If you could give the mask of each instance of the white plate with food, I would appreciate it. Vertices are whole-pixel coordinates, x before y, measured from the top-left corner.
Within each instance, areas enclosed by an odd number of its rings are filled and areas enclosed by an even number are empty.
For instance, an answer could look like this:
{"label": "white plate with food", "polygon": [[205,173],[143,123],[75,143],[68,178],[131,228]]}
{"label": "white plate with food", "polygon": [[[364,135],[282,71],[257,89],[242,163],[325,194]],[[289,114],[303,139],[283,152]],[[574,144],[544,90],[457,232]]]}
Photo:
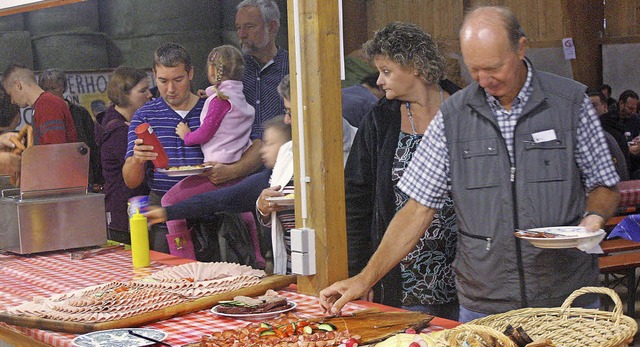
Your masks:
{"label": "white plate with food", "polygon": [[295,203],[295,198],[293,194],[289,194],[284,196],[270,197],[266,198],[266,200],[280,206],[293,206]]}
{"label": "white plate with food", "polygon": [[155,342],[135,336],[129,333],[130,330],[135,333],[157,341],[163,341],[168,335],[167,333],[157,329],[139,328],[127,328],[123,329],[115,329],[92,332],[78,336],[72,342],[74,346],[85,347],[133,347],[153,345]]}
{"label": "white plate with food", "polygon": [[211,310],[211,312],[219,316],[229,318],[246,320],[253,321],[261,321],[274,318],[281,314],[294,310],[297,306],[296,302],[291,301],[287,301],[286,305],[274,311],[269,312],[253,313],[238,313],[222,312],[225,304],[221,304],[214,306]]}
{"label": "white plate with food", "polygon": [[158,168],[157,171],[171,177],[182,176],[190,176],[199,174],[213,167],[210,165],[206,165],[200,164],[202,165],[190,165],[174,167],[170,167],[166,169]]}
{"label": "white plate with food", "polygon": [[582,243],[588,242],[601,237],[605,232],[601,229],[595,232],[587,231],[584,227],[572,226],[561,226],[557,227],[536,228],[516,231],[514,236],[528,241],[534,246],[540,248],[562,249],[567,248],[573,248],[577,247]]}

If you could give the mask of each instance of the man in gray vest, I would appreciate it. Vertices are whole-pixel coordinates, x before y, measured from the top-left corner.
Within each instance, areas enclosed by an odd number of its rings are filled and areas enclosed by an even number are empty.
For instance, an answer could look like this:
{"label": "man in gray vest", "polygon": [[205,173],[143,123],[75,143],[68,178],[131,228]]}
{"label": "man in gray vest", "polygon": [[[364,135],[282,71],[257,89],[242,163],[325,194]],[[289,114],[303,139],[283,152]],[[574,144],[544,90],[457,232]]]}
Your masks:
{"label": "man in gray vest", "polygon": [[[598,264],[596,256],[576,249],[541,249],[515,237],[514,229],[570,225],[580,225],[591,231],[600,229],[615,210],[619,198],[616,186],[619,178],[613,166],[597,115],[585,93],[585,86],[571,80],[536,70],[525,57],[527,39],[512,11],[501,7],[478,7],[466,16],[460,31],[461,50],[466,64],[475,82],[449,98],[429,126],[408,168],[397,186],[412,199],[394,216],[379,247],[361,273],[347,280],[338,282],[320,292],[320,303],[325,311],[335,314],[349,301],[361,297],[411,250],[432,221],[435,211],[441,207],[446,195],[452,194],[459,223],[457,253],[455,261],[460,307],[460,321],[465,322],[488,315],[524,307],[557,307],[574,290],[584,286],[598,285]],[[596,309],[600,305],[597,297],[581,296],[575,304]]]}

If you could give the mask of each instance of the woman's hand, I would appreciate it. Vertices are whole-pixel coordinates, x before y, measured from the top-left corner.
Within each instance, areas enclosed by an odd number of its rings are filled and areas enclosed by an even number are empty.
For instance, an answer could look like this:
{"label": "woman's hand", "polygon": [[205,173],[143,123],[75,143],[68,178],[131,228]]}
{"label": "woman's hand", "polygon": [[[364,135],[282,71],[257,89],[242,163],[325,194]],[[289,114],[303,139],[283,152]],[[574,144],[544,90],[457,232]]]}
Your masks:
{"label": "woman's hand", "polygon": [[192,131],[190,129],[185,123],[181,122],[180,121],[176,127],[176,133],[183,141],[185,136],[185,135],[190,132]]}
{"label": "woman's hand", "polygon": [[283,210],[288,207],[278,205],[272,201],[268,201],[267,198],[285,196],[280,190],[280,186],[274,186],[269,188],[264,189],[260,195],[257,201],[257,209],[259,213],[263,216],[270,216],[271,212],[275,212]]}
{"label": "woman's hand", "polygon": [[166,209],[158,206],[149,206],[149,211],[143,214],[148,220],[148,225],[152,225],[164,222],[167,220],[167,216]]}

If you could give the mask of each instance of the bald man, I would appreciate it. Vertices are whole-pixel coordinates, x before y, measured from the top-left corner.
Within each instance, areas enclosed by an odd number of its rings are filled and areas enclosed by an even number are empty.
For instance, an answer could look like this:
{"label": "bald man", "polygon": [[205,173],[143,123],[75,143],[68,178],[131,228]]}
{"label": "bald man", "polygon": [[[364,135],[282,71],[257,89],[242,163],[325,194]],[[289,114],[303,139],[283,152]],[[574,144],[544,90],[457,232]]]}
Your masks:
{"label": "bald man", "polygon": [[[557,307],[573,291],[584,286],[598,285],[598,264],[596,256],[576,249],[540,249],[513,236],[515,229],[571,225],[580,225],[591,231],[599,230],[614,212],[619,198],[616,188],[619,178],[613,166],[597,115],[585,93],[585,86],[571,80],[536,70],[526,58],[527,39],[512,11],[501,7],[478,7],[466,16],[460,31],[462,56],[475,82],[447,99],[425,133],[422,141],[398,187],[411,198],[392,220],[379,247],[363,271],[350,279],[338,282],[320,292],[320,302],[324,311],[335,314],[349,301],[361,297],[414,247],[449,193],[453,198],[459,225],[457,252],[454,264],[460,305],[460,321],[465,322],[488,315],[525,307]],[[599,307],[598,297],[581,296],[576,305]]]}
{"label": "bald man", "polygon": [[34,144],[41,145],[76,142],[77,138],[74,121],[67,105],[65,101],[49,92],[45,92],[37,83],[36,77],[32,71],[26,67],[14,64],[10,64],[3,73],[2,82],[4,88],[11,97],[12,102],[22,108],[30,106],[33,108],[33,114]]}

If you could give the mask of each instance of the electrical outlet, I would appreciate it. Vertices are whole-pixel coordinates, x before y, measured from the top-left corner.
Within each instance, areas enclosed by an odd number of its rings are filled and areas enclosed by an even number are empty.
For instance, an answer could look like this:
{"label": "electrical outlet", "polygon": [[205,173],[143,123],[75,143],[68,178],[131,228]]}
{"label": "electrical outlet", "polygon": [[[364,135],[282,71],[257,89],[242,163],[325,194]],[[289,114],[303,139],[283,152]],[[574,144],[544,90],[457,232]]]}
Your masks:
{"label": "electrical outlet", "polygon": [[300,229],[291,229],[291,263],[292,273],[302,275],[315,275],[316,271],[315,238],[315,233],[313,229],[307,228],[302,228]]}

